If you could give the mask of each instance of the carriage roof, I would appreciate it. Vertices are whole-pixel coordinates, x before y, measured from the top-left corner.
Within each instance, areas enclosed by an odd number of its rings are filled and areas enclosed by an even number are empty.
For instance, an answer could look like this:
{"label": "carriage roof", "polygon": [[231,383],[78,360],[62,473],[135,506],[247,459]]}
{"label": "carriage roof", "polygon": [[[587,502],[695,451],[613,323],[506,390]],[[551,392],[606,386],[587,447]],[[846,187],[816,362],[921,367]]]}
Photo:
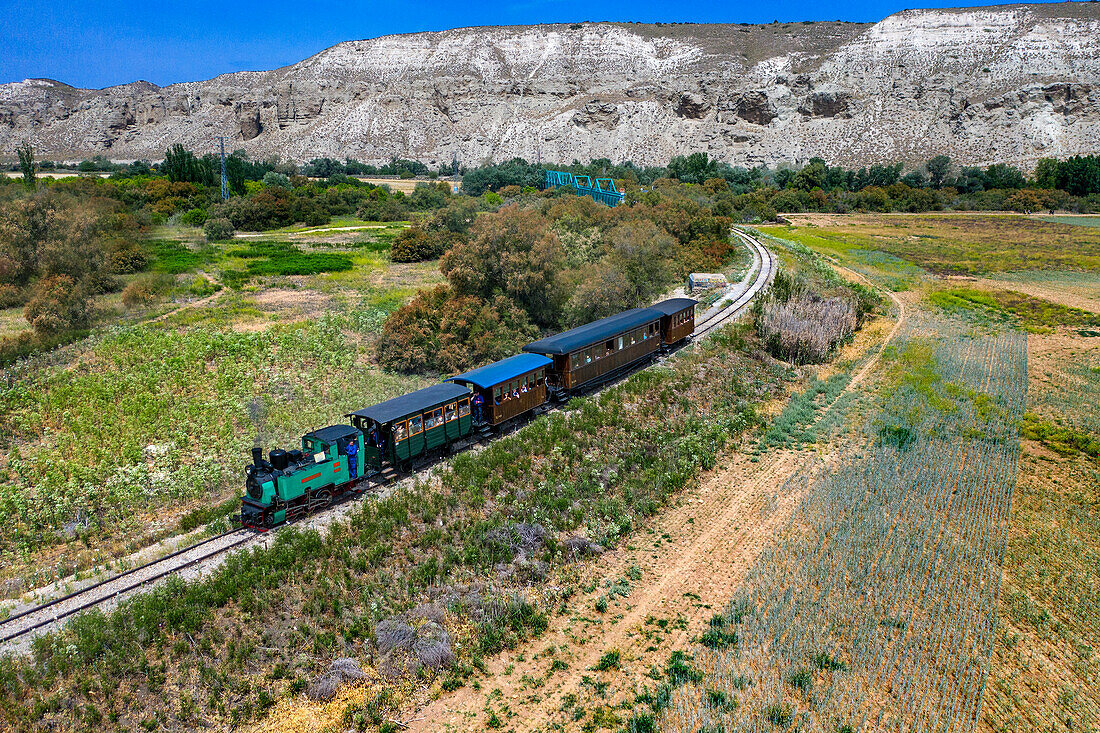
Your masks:
{"label": "carriage roof", "polygon": [[446,382],[422,389],[348,414],[349,417],[367,418],[383,424],[439,406],[470,394],[466,388],[450,382]]}

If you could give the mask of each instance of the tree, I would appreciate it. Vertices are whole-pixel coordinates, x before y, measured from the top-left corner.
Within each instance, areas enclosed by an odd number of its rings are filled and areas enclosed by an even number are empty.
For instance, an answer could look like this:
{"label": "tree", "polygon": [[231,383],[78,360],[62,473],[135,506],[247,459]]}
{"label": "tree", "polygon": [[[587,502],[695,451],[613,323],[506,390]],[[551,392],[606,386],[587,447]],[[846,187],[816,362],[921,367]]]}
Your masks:
{"label": "tree", "polygon": [[671,259],[675,250],[675,242],[671,236],[648,220],[643,219],[621,223],[609,231],[606,237],[609,259],[625,276],[628,287],[624,295],[630,307],[641,306],[664,290],[672,276]]}
{"label": "tree", "polygon": [[576,326],[618,313],[637,305],[630,297],[631,285],[624,273],[613,263],[605,259],[585,266],[581,271],[579,284],[574,291],[566,307],[568,325]]}
{"label": "tree", "polygon": [[985,180],[985,189],[1020,189],[1026,185],[1026,181],[1021,171],[1013,166],[1003,163],[996,163],[987,167],[983,173]]}
{"label": "tree", "polygon": [[190,151],[186,149],[179,143],[166,150],[162,170],[171,182],[186,182],[204,184],[208,185],[213,183],[213,171]]}
{"label": "tree", "polygon": [[813,161],[801,169],[794,177],[790,184],[792,188],[804,191],[810,191],[816,188],[823,188],[826,178],[827,172],[826,167],[822,161]]}
{"label": "tree", "polygon": [[263,185],[269,187],[276,187],[290,190],[292,186],[287,175],[273,171],[268,171],[262,178]]}
{"label": "tree", "polygon": [[24,186],[29,190],[35,190],[37,185],[35,174],[36,170],[33,149],[29,142],[24,141],[17,151],[20,169],[22,173]]}
{"label": "tree", "polygon": [[904,176],[900,181],[911,188],[918,189],[924,188],[928,186],[929,182],[922,171],[918,170],[914,170]]}
{"label": "tree", "polygon": [[708,153],[702,152],[697,152],[686,156],[676,156],[669,162],[668,169],[669,175],[676,178],[685,183],[695,183],[700,184],[709,179],[717,177],[717,161],[709,159]]}
{"label": "tree", "polygon": [[471,296],[457,296],[448,286],[442,285],[433,289],[419,291],[412,301],[389,316],[383,326],[383,333],[376,346],[378,360],[384,367],[401,372],[445,372],[451,374],[514,354],[526,343],[537,337],[538,332],[530,323],[525,313],[508,298],[500,295],[487,301]]}
{"label": "tree", "polygon": [[932,188],[939,189],[943,187],[949,179],[951,173],[952,165],[950,157],[942,154],[929,159],[926,165],[930,184]]}
{"label": "tree", "polygon": [[33,288],[32,295],[24,309],[24,316],[38,334],[51,334],[86,327],[90,322],[91,304],[84,288],[80,286],[68,275],[57,275],[44,278],[38,281]]}
{"label": "tree", "polygon": [[442,258],[440,268],[458,295],[473,295],[489,301],[499,294],[505,295],[526,311],[534,322],[542,326],[553,326],[559,321],[563,305],[568,296],[562,288],[561,275],[565,259],[564,249],[545,219],[538,212],[521,210],[515,205],[509,205],[494,213],[481,215],[472,225],[468,241],[457,243]]}
{"label": "tree", "polygon": [[94,291],[103,291],[110,283],[105,246],[108,241],[129,239],[134,233],[127,228],[133,219],[119,215],[117,203],[102,199],[81,200],[52,188],[0,205],[0,259],[4,264],[0,268],[8,273],[5,279],[14,284],[22,285],[37,277],[64,275]]}

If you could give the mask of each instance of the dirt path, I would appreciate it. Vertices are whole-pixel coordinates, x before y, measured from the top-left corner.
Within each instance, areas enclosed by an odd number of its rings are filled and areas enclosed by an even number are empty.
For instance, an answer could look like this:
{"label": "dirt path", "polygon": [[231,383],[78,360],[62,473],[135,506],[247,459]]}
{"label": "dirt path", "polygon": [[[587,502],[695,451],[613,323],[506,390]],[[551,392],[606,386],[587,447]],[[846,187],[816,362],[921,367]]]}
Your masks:
{"label": "dirt path", "polygon": [[[778,451],[764,455],[757,464],[745,454],[732,455],[721,468],[703,477],[697,488],[687,490],[676,505],[634,534],[630,543],[581,568],[574,585],[581,589],[570,601],[568,611],[553,617],[545,635],[491,660],[477,690],[470,686],[443,696],[406,715],[410,731],[477,730],[497,723],[514,731],[577,730],[599,709],[613,716],[613,707],[628,701],[649,682],[647,671],[664,665],[673,651],[686,649],[697,638],[713,614],[721,611],[762,551],[769,546],[800,501],[813,473],[832,458],[804,452]],[[899,312],[893,328],[845,389],[845,393],[863,383],[906,321],[906,306],[894,293],[888,293]],[[599,670],[600,661],[609,652],[619,652],[618,668]],[[862,275],[838,267],[847,275],[871,285]],[[616,596],[615,589],[628,590],[625,596]]]}
{"label": "dirt path", "polygon": [[[410,716],[410,731],[470,730],[483,728],[495,714],[505,727],[519,731],[537,730],[552,722],[570,725],[569,697],[596,698],[587,679],[611,684],[600,702],[611,705],[624,700],[648,681],[644,674],[654,665],[663,665],[673,650],[685,648],[702,630],[710,616],[722,608],[758,556],[784,524],[801,497],[801,491],[780,492],[786,478],[816,461],[812,453],[774,452],[755,464],[747,455],[737,455],[634,537],[631,544],[609,553],[585,567],[575,584],[582,589],[571,601],[568,613],[554,617],[545,635],[487,663],[489,673],[476,690],[469,686],[435,701]],[[595,671],[600,658],[609,651],[619,651],[621,669]],[[600,601],[609,597],[609,583],[628,591],[626,597],[615,596],[601,613]],[[592,709],[591,699],[581,707]]]}

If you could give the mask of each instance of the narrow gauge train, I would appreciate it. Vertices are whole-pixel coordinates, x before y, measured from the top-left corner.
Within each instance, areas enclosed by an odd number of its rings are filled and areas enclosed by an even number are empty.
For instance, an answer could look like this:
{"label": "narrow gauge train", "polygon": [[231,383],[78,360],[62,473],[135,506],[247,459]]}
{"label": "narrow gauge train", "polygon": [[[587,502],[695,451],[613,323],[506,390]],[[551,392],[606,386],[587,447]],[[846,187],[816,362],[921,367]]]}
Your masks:
{"label": "narrow gauge train", "polygon": [[364,480],[390,468],[408,470],[415,459],[446,452],[476,430],[494,429],[551,401],[562,401],[578,393],[601,385],[693,334],[696,300],[678,297],[647,308],[629,310],[525,345],[522,353],[451,378],[441,383],[345,415],[351,424],[332,425],[303,435],[301,449],[271,451],[266,461],[261,448],[254,448],[247,472],[240,521],[246,527],[270,528],[328,506],[336,499],[365,488]]}

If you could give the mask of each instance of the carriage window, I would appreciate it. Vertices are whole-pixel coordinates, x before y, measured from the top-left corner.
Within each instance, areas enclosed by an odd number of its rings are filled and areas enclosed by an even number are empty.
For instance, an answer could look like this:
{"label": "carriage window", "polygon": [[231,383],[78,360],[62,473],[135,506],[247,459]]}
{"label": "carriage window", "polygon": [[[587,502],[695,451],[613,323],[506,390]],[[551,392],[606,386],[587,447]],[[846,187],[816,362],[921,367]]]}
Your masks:
{"label": "carriage window", "polygon": [[426,429],[431,429],[439,426],[443,424],[443,411],[441,407],[427,414],[426,421]]}
{"label": "carriage window", "polygon": [[406,438],[406,423],[403,421],[393,426],[393,433],[395,442],[400,442]]}
{"label": "carriage window", "polygon": [[536,373],[536,379],[537,383],[541,384],[544,378],[544,369],[539,369]]}
{"label": "carriage window", "polygon": [[458,413],[460,417],[467,417],[470,413],[470,404],[468,398],[463,398],[458,404]]}
{"label": "carriage window", "polygon": [[408,424],[408,432],[410,436],[421,433],[423,429],[423,423],[422,416],[417,416],[409,419]]}
{"label": "carriage window", "polygon": [[494,388],[494,400],[498,405],[502,395],[502,389],[499,385]]}
{"label": "carriage window", "polygon": [[457,403],[452,403],[446,406],[446,421],[449,422],[454,420],[457,416]]}
{"label": "carriage window", "polygon": [[585,364],[591,363],[592,357],[591,349],[586,349],[584,353],[585,359]]}
{"label": "carriage window", "polygon": [[618,349],[623,349],[624,345],[624,337],[620,336],[619,338],[618,336]]}

